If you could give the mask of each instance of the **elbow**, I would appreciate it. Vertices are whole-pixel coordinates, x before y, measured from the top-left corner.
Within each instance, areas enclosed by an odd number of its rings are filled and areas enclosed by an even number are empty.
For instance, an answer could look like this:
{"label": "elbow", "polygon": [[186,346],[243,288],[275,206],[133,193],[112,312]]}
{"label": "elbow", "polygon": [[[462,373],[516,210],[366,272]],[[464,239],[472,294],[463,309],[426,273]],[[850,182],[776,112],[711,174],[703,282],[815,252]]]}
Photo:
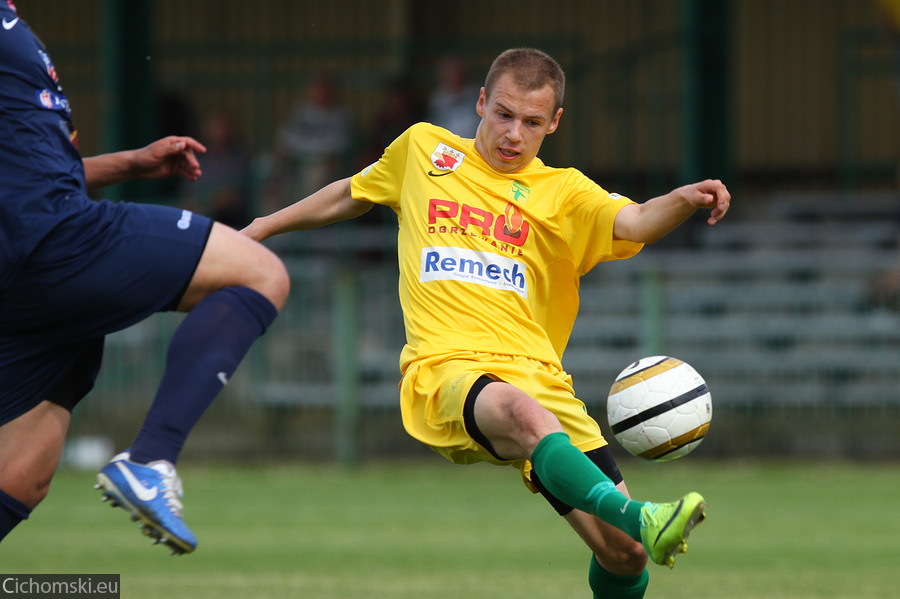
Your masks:
{"label": "elbow", "polygon": [[627,241],[644,244],[651,245],[661,240],[668,233],[642,229],[639,227],[635,227],[622,232],[614,234],[614,239]]}
{"label": "elbow", "polygon": [[358,217],[363,215],[369,212],[373,208],[374,204],[370,202],[353,200],[356,204],[354,217]]}
{"label": "elbow", "polygon": [[648,245],[652,245],[663,239],[667,233],[660,234],[650,234],[643,236],[643,238],[639,240],[639,242]]}

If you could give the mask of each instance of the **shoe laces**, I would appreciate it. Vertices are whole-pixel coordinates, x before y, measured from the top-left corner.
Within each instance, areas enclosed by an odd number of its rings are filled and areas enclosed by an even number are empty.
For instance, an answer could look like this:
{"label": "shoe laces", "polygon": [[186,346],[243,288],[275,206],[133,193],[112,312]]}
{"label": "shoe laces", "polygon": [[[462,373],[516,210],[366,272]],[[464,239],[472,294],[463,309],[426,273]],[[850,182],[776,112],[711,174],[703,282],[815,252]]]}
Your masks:
{"label": "shoe laces", "polygon": [[647,528],[653,525],[659,525],[660,515],[663,504],[659,504],[650,502],[645,502],[644,507],[641,511],[641,519],[640,524],[641,528]]}
{"label": "shoe laces", "polygon": [[178,517],[182,517],[182,512],[183,506],[180,500],[183,496],[183,486],[180,478],[177,474],[174,465],[166,460],[157,460],[146,465],[158,472],[162,475],[162,489],[163,497],[171,509]]}

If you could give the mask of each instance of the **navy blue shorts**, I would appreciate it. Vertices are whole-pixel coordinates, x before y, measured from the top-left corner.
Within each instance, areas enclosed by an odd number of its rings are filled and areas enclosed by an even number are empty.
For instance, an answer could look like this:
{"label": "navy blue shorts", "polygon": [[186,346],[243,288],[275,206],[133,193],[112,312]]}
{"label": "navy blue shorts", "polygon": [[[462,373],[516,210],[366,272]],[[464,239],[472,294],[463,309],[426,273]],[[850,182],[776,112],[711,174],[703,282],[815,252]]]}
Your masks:
{"label": "navy blue shorts", "polygon": [[211,231],[212,220],[170,206],[101,202],[90,203],[86,209],[58,225],[34,250],[9,288],[0,293],[0,424],[10,421],[47,398],[71,408],[92,388],[101,362],[104,335],[132,326],[156,312],[174,310],[192,278]]}

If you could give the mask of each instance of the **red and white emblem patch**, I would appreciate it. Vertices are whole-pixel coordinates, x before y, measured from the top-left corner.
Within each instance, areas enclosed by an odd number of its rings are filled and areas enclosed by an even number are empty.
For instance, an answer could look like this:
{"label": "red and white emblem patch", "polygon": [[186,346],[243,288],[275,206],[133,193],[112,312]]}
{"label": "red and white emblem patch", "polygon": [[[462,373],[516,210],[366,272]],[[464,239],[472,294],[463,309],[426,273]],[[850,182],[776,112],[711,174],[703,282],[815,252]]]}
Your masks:
{"label": "red and white emblem patch", "polygon": [[438,143],[437,147],[431,155],[430,159],[433,166],[438,170],[449,175],[449,172],[456,171],[463,161],[465,157],[464,153],[448,146],[443,143]]}

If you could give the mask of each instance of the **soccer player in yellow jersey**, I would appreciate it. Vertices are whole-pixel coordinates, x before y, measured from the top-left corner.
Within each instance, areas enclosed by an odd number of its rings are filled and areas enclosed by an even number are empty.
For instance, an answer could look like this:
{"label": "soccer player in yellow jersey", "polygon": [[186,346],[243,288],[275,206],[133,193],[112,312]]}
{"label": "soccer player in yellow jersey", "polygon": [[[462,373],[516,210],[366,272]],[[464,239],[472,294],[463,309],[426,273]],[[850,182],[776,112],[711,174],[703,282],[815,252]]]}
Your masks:
{"label": "soccer player in yellow jersey", "polygon": [[378,161],[352,177],[331,184],[299,202],[253,222],[243,233],[259,240],[290,231],[313,228],[366,213],[375,203],[392,207],[399,220],[400,297],[407,337],[401,356],[401,412],[407,432],[457,464],[485,461],[518,467],[530,489],[541,492],[593,550],[588,581],[596,597],[642,597],[648,583],[647,559],[672,567],[675,555],[686,550],[685,537],[705,516],[706,502],[695,492],[673,503],[633,502],[599,428],[574,395],[571,379],[560,363],[578,308],[578,280],[600,261],[628,258],[677,227],[698,209],[710,209],[709,224],[716,224],[728,211],[731,195],[719,180],[691,184],[640,204],[602,189],[577,170],[546,167],[536,156],[545,136],[557,130],[563,110],[564,73],[554,59],[536,49],[510,49],[492,63],[475,107],[481,121],[474,139],[464,139],[425,122],[414,125],[392,142]]}

